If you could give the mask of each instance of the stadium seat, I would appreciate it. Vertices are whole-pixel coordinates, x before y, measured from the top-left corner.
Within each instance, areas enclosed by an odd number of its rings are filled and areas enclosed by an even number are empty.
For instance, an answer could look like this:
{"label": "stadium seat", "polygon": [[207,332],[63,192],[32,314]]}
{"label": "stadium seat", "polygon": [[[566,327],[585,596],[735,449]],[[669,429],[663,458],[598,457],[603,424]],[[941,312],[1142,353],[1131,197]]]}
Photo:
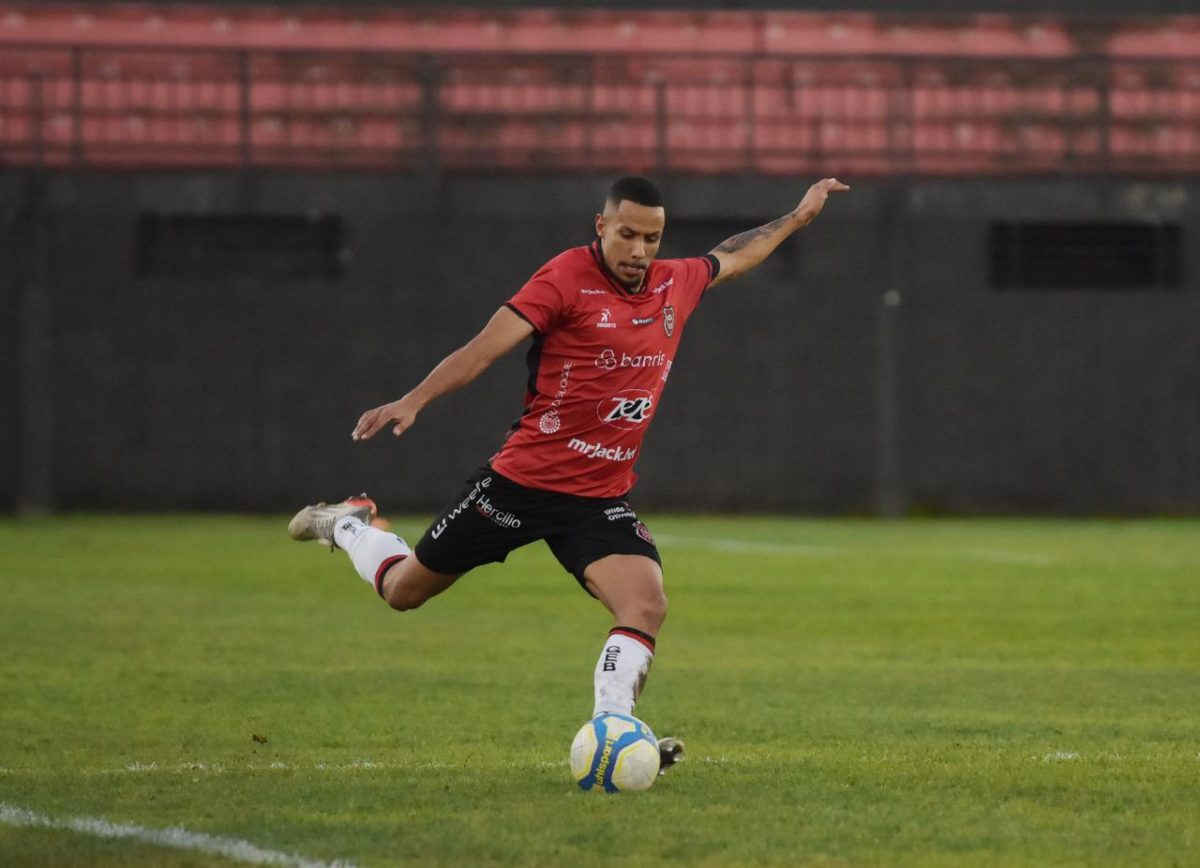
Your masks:
{"label": "stadium seat", "polygon": [[743,119],[681,118],[673,117],[666,130],[666,170],[685,169],[707,173],[735,170],[744,166],[750,143],[748,125]]}
{"label": "stadium seat", "polygon": [[1105,47],[1105,53],[1114,58],[1121,57],[1200,60],[1200,17],[1179,15],[1168,18],[1146,18],[1117,23]]}
{"label": "stadium seat", "polygon": [[[1200,16],[1112,22],[1109,37],[1057,15],[894,16],[856,12],[388,8],[100,4],[20,4],[0,21],[0,160],[13,161],[29,141],[54,154],[178,165],[262,156],[272,164],[313,166],[431,158],[419,141],[435,126],[451,166],[480,169],[588,166],[588,158],[653,167],[664,161],[684,172],[741,171],[749,160],[761,171],[820,165],[834,153],[869,171],[1018,171],[1032,167],[1071,168],[1110,154],[1120,161],[1147,154],[1151,167],[1200,159]],[[248,123],[252,140],[238,144]]]}

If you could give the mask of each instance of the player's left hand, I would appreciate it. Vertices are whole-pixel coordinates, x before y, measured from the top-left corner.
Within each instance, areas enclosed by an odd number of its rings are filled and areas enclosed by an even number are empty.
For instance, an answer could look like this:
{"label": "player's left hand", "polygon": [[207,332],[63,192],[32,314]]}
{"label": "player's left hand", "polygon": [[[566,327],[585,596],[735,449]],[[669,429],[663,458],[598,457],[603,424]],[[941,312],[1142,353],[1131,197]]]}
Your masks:
{"label": "player's left hand", "polygon": [[794,213],[802,217],[806,224],[816,217],[822,210],[831,192],[849,191],[850,187],[834,178],[824,178],[811,186],[797,207]]}

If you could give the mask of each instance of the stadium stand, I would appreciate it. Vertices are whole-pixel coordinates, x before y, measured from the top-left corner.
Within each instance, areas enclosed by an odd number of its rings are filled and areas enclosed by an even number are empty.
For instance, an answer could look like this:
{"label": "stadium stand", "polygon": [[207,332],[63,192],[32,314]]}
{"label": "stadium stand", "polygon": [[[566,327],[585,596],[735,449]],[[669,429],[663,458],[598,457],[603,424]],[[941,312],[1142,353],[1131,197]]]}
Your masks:
{"label": "stadium stand", "polygon": [[0,3],[0,163],[87,166],[254,166],[456,170],[663,169],[698,173],[828,171],[893,172],[1200,171],[1200,16],[1086,21],[1050,16],[891,16],[860,13],[414,10]]}

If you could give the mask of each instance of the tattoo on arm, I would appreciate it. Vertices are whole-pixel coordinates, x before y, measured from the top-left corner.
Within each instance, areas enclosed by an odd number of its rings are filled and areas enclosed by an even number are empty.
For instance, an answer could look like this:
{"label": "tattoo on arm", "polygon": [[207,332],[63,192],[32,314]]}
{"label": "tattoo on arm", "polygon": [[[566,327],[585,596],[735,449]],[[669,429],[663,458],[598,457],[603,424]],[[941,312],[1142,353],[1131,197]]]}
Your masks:
{"label": "tattoo on arm", "polygon": [[773,233],[781,227],[788,223],[790,217],[784,216],[764,225],[728,238],[715,248],[713,252],[733,253],[744,248],[755,241]]}

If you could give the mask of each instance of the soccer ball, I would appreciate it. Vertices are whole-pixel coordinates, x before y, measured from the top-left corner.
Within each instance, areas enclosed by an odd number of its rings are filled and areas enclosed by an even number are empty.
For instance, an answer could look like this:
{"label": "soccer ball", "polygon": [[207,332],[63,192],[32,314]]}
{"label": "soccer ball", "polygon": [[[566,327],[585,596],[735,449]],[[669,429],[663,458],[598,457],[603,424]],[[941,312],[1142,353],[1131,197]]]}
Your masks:
{"label": "soccer ball", "polygon": [[657,740],[648,726],[634,717],[620,714],[602,714],[589,721],[579,730],[572,743],[570,757],[571,772],[579,787],[586,791],[602,791],[610,792],[647,790],[654,782],[659,772],[660,758]]}

